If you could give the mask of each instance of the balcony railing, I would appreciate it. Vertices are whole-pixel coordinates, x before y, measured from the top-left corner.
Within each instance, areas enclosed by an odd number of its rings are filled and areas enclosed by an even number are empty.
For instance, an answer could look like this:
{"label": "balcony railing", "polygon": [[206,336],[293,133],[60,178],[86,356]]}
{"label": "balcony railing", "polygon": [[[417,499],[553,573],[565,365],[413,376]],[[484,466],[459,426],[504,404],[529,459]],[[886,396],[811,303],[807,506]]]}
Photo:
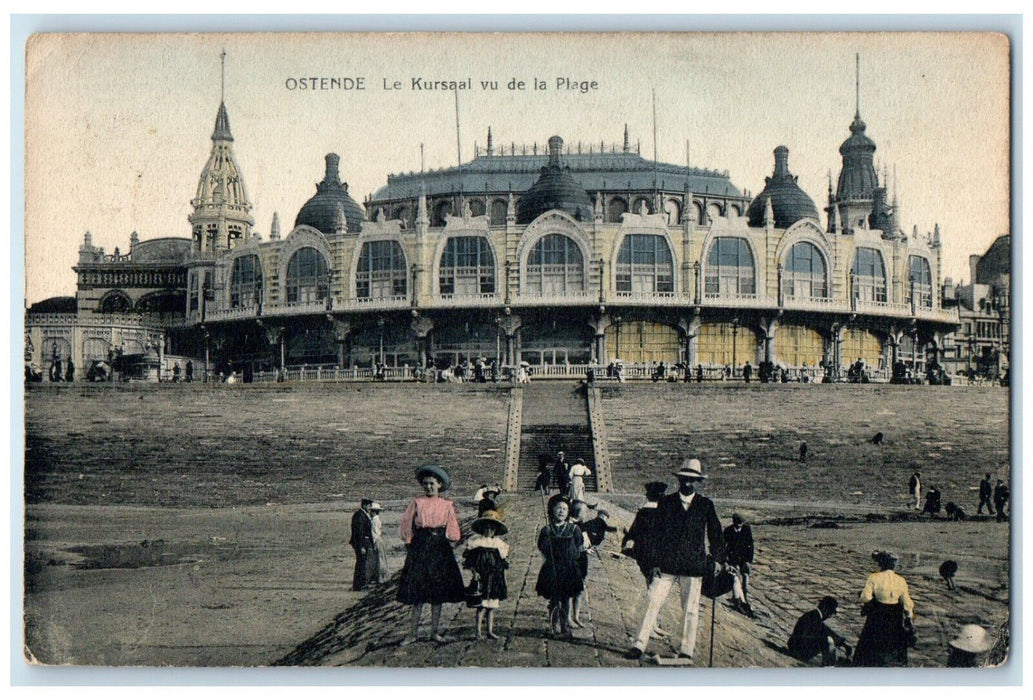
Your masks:
{"label": "balcony railing", "polygon": [[448,308],[467,307],[496,306],[501,303],[501,296],[496,293],[482,293],[478,294],[440,294],[431,302],[430,306]]}
{"label": "balcony railing", "polygon": [[370,308],[383,308],[387,309],[404,308],[410,305],[409,295],[391,295],[393,296],[375,297],[352,297],[349,301],[349,306],[357,309]]}

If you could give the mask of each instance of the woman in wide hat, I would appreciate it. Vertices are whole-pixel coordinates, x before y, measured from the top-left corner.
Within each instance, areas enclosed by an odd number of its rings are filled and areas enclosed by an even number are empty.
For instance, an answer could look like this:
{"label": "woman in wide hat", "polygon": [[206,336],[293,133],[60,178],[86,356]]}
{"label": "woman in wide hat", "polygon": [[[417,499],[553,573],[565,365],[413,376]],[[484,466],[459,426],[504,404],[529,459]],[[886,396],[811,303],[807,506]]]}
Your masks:
{"label": "woman in wide hat", "polygon": [[854,657],[854,666],[907,666],[908,648],[913,628],[911,622],[915,605],[909,595],[906,580],[894,571],[897,561],[896,555],[886,551],[875,551],[872,555],[878,570],[869,576],[859,598],[863,604],[862,613],[867,617],[858,640]]}
{"label": "woman in wide hat", "polygon": [[465,586],[452,547],[461,540],[460,527],[454,503],[438,495],[450,488],[451,480],[447,472],[435,463],[419,467],[416,471],[416,478],[423,490],[423,495],[413,499],[401,516],[400,534],[407,551],[400,579],[397,597],[400,602],[412,605],[411,630],[402,643],[407,644],[415,641],[424,604],[431,604],[431,638],[438,642],[448,641],[439,631],[442,604],[463,602]]}

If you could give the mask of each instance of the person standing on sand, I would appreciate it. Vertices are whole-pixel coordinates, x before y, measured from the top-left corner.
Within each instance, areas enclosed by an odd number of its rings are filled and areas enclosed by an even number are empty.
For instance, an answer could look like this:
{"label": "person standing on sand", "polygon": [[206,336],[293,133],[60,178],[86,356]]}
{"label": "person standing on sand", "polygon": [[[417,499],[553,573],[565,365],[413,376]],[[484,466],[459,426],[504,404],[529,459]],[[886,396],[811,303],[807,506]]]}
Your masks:
{"label": "person standing on sand", "polygon": [[591,469],[587,467],[582,459],[578,458],[571,467],[568,473],[569,489],[569,497],[572,502],[577,501],[583,501],[585,496],[585,477],[592,475]]}
{"label": "person standing on sand", "polygon": [[379,583],[386,581],[390,574],[387,558],[387,551],[383,536],[383,526],[380,514],[382,511],[382,506],[378,503],[374,501],[370,508],[371,520],[371,527],[377,561],[377,573],[374,582]]}
{"label": "person standing on sand", "polygon": [[574,523],[569,522],[569,503],[563,493],[552,495],[547,504],[549,523],[541,529],[537,541],[538,548],[545,558],[538,575],[535,588],[536,593],[549,601],[548,608],[552,633],[560,638],[571,638],[570,618],[571,614],[570,601],[583,591],[583,581],[577,560],[584,549],[584,535]]}
{"label": "person standing on sand", "polygon": [[452,640],[439,633],[442,604],[463,602],[465,598],[465,586],[452,547],[462,539],[461,531],[454,503],[438,495],[450,487],[451,479],[447,472],[435,463],[419,467],[416,471],[416,478],[423,490],[423,495],[413,499],[400,518],[400,536],[406,547],[406,556],[399,582],[397,596],[398,601],[412,606],[410,633],[400,643],[406,645],[415,642],[424,604],[431,604],[431,640],[441,643]]}
{"label": "person standing on sand", "polygon": [[363,498],[360,507],[352,516],[350,543],[354,550],[356,559],[353,577],[353,590],[358,591],[363,590],[370,583],[375,582],[378,578],[378,569],[379,559],[376,552],[372,524],[372,513],[373,499]]}
{"label": "person standing on sand", "polygon": [[866,619],[858,640],[853,665],[871,667],[894,666],[906,666],[908,661],[908,648],[909,642],[906,627],[910,625],[915,606],[909,595],[907,581],[894,571],[898,558],[890,552],[878,551],[871,554],[878,570],[870,574],[860,595],[860,600],[863,604],[862,613]]}
{"label": "person standing on sand", "polygon": [[553,466],[553,474],[561,495],[567,496],[569,488],[569,465],[565,459],[565,452],[559,451]]}
{"label": "person standing on sand", "polygon": [[723,537],[728,566],[734,569],[733,573],[734,577],[732,593],[732,598],[735,609],[748,617],[755,617],[747,597],[749,576],[751,571],[750,567],[754,557],[754,542],[750,526],[739,513],[734,513],[732,517],[732,524],[724,530]]}
{"label": "person standing on sand", "polygon": [[977,510],[977,514],[981,515],[984,504],[987,508],[989,515],[995,515],[995,510],[991,502],[992,489],[990,473],[986,473],[984,478],[979,485],[979,504]]}
{"label": "person standing on sand", "polygon": [[998,479],[996,487],[994,489],[993,495],[995,507],[997,508],[997,521],[1000,522],[1006,521],[1008,518],[1004,511],[1005,506],[1008,502],[1010,497],[1010,492],[1008,487],[1004,484],[1003,480]]}
{"label": "person standing on sand", "polygon": [[707,565],[707,543],[711,554],[719,564],[725,561],[722,539],[722,530],[713,502],[696,491],[705,478],[700,459],[685,459],[681,468],[675,474],[679,481],[679,493],[663,496],[658,503],[655,529],[651,536],[653,540],[653,566],[648,592],[647,609],[634,644],[625,654],[625,658],[637,659],[641,658],[654,631],[659,613],[674,583],[678,583],[681,593],[683,619],[678,657],[691,660],[694,656],[703,576]]}
{"label": "person standing on sand", "polygon": [[914,501],[914,510],[921,510],[921,495],[922,489],[920,472],[914,471],[909,480],[909,492],[910,496]]}

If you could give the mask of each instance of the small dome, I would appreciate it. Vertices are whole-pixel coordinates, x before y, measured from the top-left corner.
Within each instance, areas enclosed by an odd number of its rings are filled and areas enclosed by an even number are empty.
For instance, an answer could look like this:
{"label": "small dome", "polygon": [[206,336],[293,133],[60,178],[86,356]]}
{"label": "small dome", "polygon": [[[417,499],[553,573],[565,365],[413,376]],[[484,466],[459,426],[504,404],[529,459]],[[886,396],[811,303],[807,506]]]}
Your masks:
{"label": "small dome", "polygon": [[797,177],[788,171],[788,149],[784,146],[779,146],[775,151],[775,168],[773,177],[765,178],[766,184],[764,189],[751,203],[747,212],[749,226],[764,226],[764,214],[767,200],[771,199],[775,228],[784,229],[803,218],[819,219],[818,211],[813,201],[797,184]]}
{"label": "small dome", "polygon": [[332,234],[336,230],[340,206],[344,209],[348,231],[352,233],[358,232],[365,217],[364,209],[348,195],[347,183],[342,183],[339,177],[339,165],[340,159],[337,154],[331,153],[325,156],[326,168],[324,179],[316,185],[317,193],[303,205],[296,218],[295,226],[306,225],[315,228],[325,234]]}
{"label": "small dome", "polygon": [[549,157],[547,165],[542,168],[539,178],[520,198],[517,208],[517,224],[528,224],[546,211],[557,209],[565,211],[579,220],[590,220],[593,215],[593,206],[588,194],[572,176],[569,167],[561,166],[560,161],[563,144],[562,137],[554,136],[549,139]]}

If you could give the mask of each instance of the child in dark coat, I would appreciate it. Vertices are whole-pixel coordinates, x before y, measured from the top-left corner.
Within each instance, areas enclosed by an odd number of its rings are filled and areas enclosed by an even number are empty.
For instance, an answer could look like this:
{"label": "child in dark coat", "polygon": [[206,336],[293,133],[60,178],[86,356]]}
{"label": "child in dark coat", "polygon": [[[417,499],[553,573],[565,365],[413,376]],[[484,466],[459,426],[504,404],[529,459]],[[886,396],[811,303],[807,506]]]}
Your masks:
{"label": "child in dark coat", "polygon": [[539,573],[536,585],[538,595],[549,600],[550,620],[553,632],[558,636],[571,637],[570,614],[570,600],[580,594],[584,586],[578,559],[585,549],[583,532],[573,523],[569,522],[569,501],[559,493],[549,499],[547,509],[550,523],[542,528],[538,537],[537,544],[545,559]]}
{"label": "child in dark coat", "polygon": [[487,621],[487,638],[492,639],[499,639],[493,630],[495,610],[499,609],[500,601],[508,598],[508,592],[505,575],[509,550],[508,544],[500,538],[509,531],[498,512],[489,510],[485,512],[472,523],[471,528],[476,534],[469,539],[463,557],[463,567],[473,571],[473,585],[476,589],[476,639],[482,639],[482,624]]}

